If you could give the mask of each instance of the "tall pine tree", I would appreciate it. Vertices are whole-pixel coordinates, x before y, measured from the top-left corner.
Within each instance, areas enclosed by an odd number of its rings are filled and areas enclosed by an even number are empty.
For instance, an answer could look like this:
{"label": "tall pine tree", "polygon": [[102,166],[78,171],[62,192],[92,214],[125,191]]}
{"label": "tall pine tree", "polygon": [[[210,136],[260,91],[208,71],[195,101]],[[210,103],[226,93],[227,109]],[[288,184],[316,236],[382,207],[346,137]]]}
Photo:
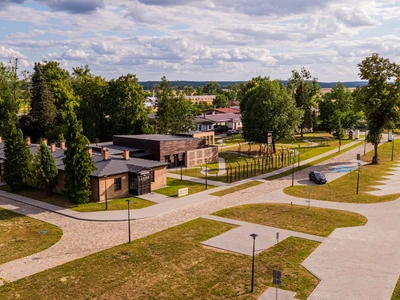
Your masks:
{"label": "tall pine tree", "polygon": [[32,77],[31,88],[31,108],[30,115],[34,121],[38,123],[42,129],[45,136],[49,137],[54,129],[54,127],[56,120],[56,108],[54,103],[54,99],[53,95],[50,90],[46,79],[43,73],[43,66],[39,63],[35,63],[34,72]]}
{"label": "tall pine tree", "polygon": [[63,160],[65,167],[65,193],[69,200],[76,203],[85,203],[89,202],[89,198],[91,193],[90,188],[90,174],[96,169],[94,163],[89,154],[88,139],[82,134],[82,125],[78,121],[75,113],[71,111],[67,114],[66,121],[67,128],[65,136],[67,148],[65,152],[65,156]]}
{"label": "tall pine tree", "polygon": [[47,146],[43,142],[42,141],[36,154],[35,154],[32,165],[32,173],[31,171],[32,178],[32,182],[34,185],[44,189],[50,193],[52,192],[55,185],[55,181],[58,174],[58,172],[54,158]]}
{"label": "tall pine tree", "polygon": [[32,158],[29,147],[23,137],[22,131],[16,128],[16,126],[12,121],[8,127],[5,144],[4,155],[5,153],[4,172],[4,178],[7,184],[11,187],[12,191],[18,190],[23,188],[26,183],[27,178],[29,174],[29,168]]}

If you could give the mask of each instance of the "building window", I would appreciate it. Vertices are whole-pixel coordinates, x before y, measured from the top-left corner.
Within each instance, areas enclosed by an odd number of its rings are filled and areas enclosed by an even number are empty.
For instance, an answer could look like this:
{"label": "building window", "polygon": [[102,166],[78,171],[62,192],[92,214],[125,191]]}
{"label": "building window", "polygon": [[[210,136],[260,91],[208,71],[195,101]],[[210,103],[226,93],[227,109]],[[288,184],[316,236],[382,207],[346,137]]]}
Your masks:
{"label": "building window", "polygon": [[122,188],[122,179],[120,176],[119,178],[115,178],[114,181],[114,189],[115,191],[123,189]]}

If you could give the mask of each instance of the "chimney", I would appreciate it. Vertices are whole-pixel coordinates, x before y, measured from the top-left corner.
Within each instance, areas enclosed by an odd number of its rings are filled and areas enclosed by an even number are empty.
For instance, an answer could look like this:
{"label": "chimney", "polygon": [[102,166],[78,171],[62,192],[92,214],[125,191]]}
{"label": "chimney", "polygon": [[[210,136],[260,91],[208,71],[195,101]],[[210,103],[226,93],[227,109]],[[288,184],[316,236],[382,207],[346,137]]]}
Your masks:
{"label": "chimney", "polygon": [[103,151],[103,160],[108,160],[109,158],[109,153],[108,149],[104,148],[106,149]]}
{"label": "chimney", "polygon": [[128,150],[124,150],[123,152],[123,156],[125,160],[130,160],[130,151]]}
{"label": "chimney", "polygon": [[0,143],[2,143],[2,137],[0,135]]}
{"label": "chimney", "polygon": [[29,146],[31,143],[31,138],[30,137],[26,137],[26,141]]}
{"label": "chimney", "polygon": [[89,148],[88,151],[91,158],[92,158],[93,155],[92,148]]}
{"label": "chimney", "polygon": [[101,149],[101,154],[104,155],[104,151],[108,149],[104,146],[102,146]]}
{"label": "chimney", "polygon": [[42,140],[45,145],[47,146],[48,144],[48,142],[46,138],[45,138]]}
{"label": "chimney", "polygon": [[55,143],[51,143],[51,152],[55,152],[56,150],[56,144]]}
{"label": "chimney", "polygon": [[65,145],[65,141],[61,140],[60,143],[60,147],[61,149],[65,149],[66,148]]}

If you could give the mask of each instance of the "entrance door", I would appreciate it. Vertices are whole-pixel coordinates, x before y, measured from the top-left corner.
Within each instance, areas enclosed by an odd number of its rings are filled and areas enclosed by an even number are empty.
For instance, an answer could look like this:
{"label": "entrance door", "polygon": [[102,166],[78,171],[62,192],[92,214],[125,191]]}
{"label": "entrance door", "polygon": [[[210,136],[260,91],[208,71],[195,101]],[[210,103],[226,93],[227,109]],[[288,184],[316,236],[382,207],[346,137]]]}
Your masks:
{"label": "entrance door", "polygon": [[129,176],[129,194],[134,195],[138,195],[138,181],[137,174],[133,173],[130,173]]}
{"label": "entrance door", "polygon": [[138,195],[141,195],[146,194],[151,192],[150,174],[139,174],[137,180],[138,178]]}

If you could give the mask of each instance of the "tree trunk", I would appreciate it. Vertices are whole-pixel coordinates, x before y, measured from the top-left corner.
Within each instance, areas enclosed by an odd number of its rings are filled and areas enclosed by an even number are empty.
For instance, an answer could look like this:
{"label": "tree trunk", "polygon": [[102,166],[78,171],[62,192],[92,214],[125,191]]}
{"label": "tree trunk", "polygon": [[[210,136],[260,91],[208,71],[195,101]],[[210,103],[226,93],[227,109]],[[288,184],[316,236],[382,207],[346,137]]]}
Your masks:
{"label": "tree trunk", "polygon": [[275,142],[274,138],[272,141],[273,154],[274,153],[276,153]]}
{"label": "tree trunk", "polygon": [[378,144],[380,143],[375,143],[373,144],[374,146],[374,155],[372,160],[372,164],[379,164],[378,151]]}
{"label": "tree trunk", "polygon": [[301,139],[302,137],[303,139],[303,126],[300,126]]}

